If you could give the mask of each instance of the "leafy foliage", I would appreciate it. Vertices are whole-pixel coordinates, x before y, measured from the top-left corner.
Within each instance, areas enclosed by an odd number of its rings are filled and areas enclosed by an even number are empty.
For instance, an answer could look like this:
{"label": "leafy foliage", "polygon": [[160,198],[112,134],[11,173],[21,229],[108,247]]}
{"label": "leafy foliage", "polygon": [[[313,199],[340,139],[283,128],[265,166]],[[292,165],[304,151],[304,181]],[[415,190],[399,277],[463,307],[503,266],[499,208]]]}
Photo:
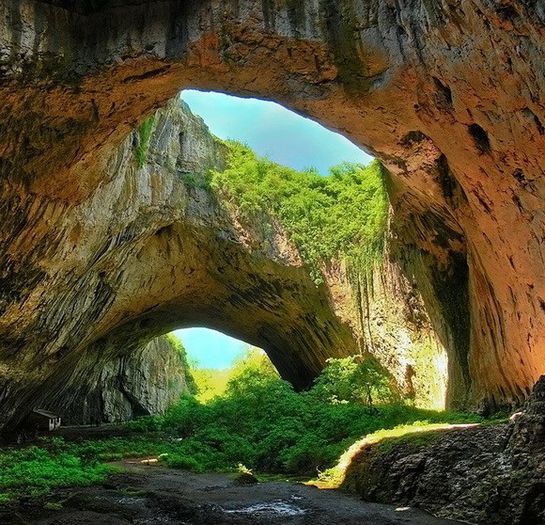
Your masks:
{"label": "leafy foliage", "polygon": [[230,202],[249,222],[265,213],[270,214],[283,225],[311,270],[316,281],[321,282],[320,263],[335,257],[348,259],[357,268],[365,272],[371,263],[382,255],[388,204],[380,162],[376,161],[367,166],[346,163],[331,169],[330,176],[322,177],[315,170],[297,171],[256,156],[251,149],[237,142],[228,142],[229,152],[227,168],[221,172],[212,172],[211,188],[221,196],[224,202]]}
{"label": "leafy foliage", "polygon": [[84,462],[78,455],[66,450],[58,450],[58,441],[53,443],[50,449],[33,446],[19,450],[7,450],[0,452],[0,500],[8,501],[11,496],[21,492],[31,495],[40,495],[56,487],[79,485],[87,485],[103,480],[111,470],[108,466],[95,462]]}
{"label": "leafy foliage", "polygon": [[135,153],[138,167],[141,168],[143,167],[147,159],[147,155],[152,132],[155,121],[155,117],[156,116],[152,115],[141,123],[138,129],[138,143],[135,150]]}
{"label": "leafy foliage", "polygon": [[195,379],[197,394],[197,399],[203,402],[207,402],[218,396],[224,395],[231,380],[242,373],[250,373],[261,371],[278,378],[278,374],[265,352],[258,348],[249,346],[244,354],[236,360],[230,368],[225,370],[205,369],[196,367],[191,371]]}
{"label": "leafy foliage", "polygon": [[[231,470],[239,463],[257,471],[298,475],[309,474],[331,467],[342,452],[355,440],[372,432],[418,421],[440,422],[455,421],[478,421],[477,416],[428,411],[392,402],[397,399],[395,392],[390,389],[388,376],[374,361],[350,359],[331,360],[320,378],[308,393],[296,393],[257,352],[253,350],[237,364],[224,393],[211,398],[205,403],[190,397],[184,398],[163,416],[146,417],[129,424],[133,428],[138,425],[139,430],[147,430],[152,437],[157,432],[182,440],[160,451],[170,454],[164,459],[167,464],[199,471],[212,470]],[[355,379],[367,385],[353,392]],[[372,393],[374,407],[369,407],[369,388]]]}
{"label": "leafy foliage", "polygon": [[[205,403],[191,396],[185,396],[162,416],[152,416],[141,418],[126,425],[133,432],[126,437],[69,442],[56,438],[44,440],[40,445],[18,450],[5,450],[0,453],[0,502],[21,494],[42,494],[58,486],[84,485],[102,480],[110,467],[101,463],[129,457],[159,457],[166,466],[196,471],[234,471],[242,465],[257,472],[297,475],[314,475],[334,466],[342,453],[358,439],[371,433],[404,425],[452,422],[475,422],[481,419],[474,415],[428,411],[397,403],[379,404],[390,396],[382,371],[371,363],[349,359],[331,360],[324,373],[309,392],[298,393],[282,379],[258,350],[251,350],[235,366],[225,392]],[[373,408],[368,406],[368,390],[352,392],[350,382],[355,378],[368,383],[373,393]]]}
{"label": "leafy foliage", "polygon": [[249,346],[243,354],[239,358],[235,360],[230,370],[230,379],[228,385],[229,391],[239,381],[242,376],[250,378],[253,376],[258,377],[265,377],[273,379],[279,378],[279,374],[267,355],[262,349]]}
{"label": "leafy foliage", "polygon": [[229,369],[224,369],[220,370],[205,368],[197,368],[192,371],[197,387],[197,399],[202,402],[207,402],[219,395],[223,395],[227,388],[228,383],[233,372]]}
{"label": "leafy foliage", "polygon": [[313,389],[313,393],[331,402],[352,402],[361,403],[371,407],[375,403],[388,403],[400,401],[400,396],[386,370],[373,357],[352,356],[347,358],[337,359],[328,359],[328,365],[318,379]]}

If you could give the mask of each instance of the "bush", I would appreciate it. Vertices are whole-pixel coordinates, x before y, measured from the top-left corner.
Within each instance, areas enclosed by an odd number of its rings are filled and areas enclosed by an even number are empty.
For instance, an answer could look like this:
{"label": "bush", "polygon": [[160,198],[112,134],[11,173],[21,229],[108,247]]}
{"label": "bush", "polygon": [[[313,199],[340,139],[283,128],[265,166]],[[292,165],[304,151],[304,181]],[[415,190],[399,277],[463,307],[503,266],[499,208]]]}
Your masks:
{"label": "bush", "polygon": [[80,457],[67,451],[59,450],[60,443],[53,443],[53,450],[33,446],[19,450],[4,451],[0,453],[0,488],[3,492],[3,499],[8,500],[10,495],[16,495],[21,492],[32,495],[39,495],[45,493],[56,487],[79,485],[87,485],[103,480],[110,469],[105,465],[98,464],[96,461],[86,462]]}
{"label": "bush", "polygon": [[154,419],[153,426],[165,434],[182,440],[169,445],[173,455],[167,459],[167,463],[194,470],[231,470],[241,463],[260,472],[296,474],[313,474],[332,466],[340,455],[351,443],[365,435],[382,429],[424,420],[432,422],[455,421],[474,421],[479,418],[465,414],[450,414],[423,410],[401,404],[396,392],[391,388],[389,375],[372,360],[357,358],[331,360],[313,388],[307,393],[298,393],[274,371],[261,365],[254,355],[240,361],[246,365],[237,365],[224,394],[204,403],[190,397],[183,398],[162,417]]}
{"label": "bush", "polygon": [[400,396],[390,375],[373,357],[352,356],[347,358],[337,359],[329,359],[327,366],[317,380],[313,389],[313,394],[332,403],[352,402],[361,403],[371,407],[377,403],[390,403],[400,401]]}
{"label": "bush", "polygon": [[[358,164],[345,163],[330,170],[330,176],[324,178],[314,170],[297,171],[256,156],[250,148],[237,142],[228,141],[229,154],[227,167],[223,172],[212,172],[210,184],[212,190],[221,196],[223,202],[231,203],[234,209],[249,223],[270,225],[273,219],[281,223],[298,249],[317,283],[323,280],[320,269],[320,264],[333,258],[346,259],[357,271],[366,273],[374,261],[382,257],[387,218],[388,203],[382,166],[376,161],[365,167]],[[268,220],[263,220],[263,215],[268,215]]]}
{"label": "bush", "polygon": [[357,383],[349,384],[359,373],[371,381],[378,393],[385,384],[375,376],[377,369],[371,367],[372,373],[357,360],[331,360],[323,374],[309,392],[298,393],[268,368],[260,366],[239,369],[229,383],[225,394],[204,403],[188,396],[184,397],[163,416],[145,418],[129,423],[128,427],[139,432],[129,436],[69,443],[59,438],[43,439],[38,446],[0,452],[0,503],[17,494],[42,494],[56,487],[94,483],[103,480],[110,468],[100,463],[128,457],[159,457],[167,466],[200,472],[209,471],[234,471],[240,463],[255,471],[299,475],[312,475],[333,467],[341,455],[352,443],[371,433],[404,425],[452,422],[471,422],[481,420],[475,415],[427,411],[400,404],[374,404],[383,397],[374,393],[373,408],[367,405],[367,387],[359,394]]}

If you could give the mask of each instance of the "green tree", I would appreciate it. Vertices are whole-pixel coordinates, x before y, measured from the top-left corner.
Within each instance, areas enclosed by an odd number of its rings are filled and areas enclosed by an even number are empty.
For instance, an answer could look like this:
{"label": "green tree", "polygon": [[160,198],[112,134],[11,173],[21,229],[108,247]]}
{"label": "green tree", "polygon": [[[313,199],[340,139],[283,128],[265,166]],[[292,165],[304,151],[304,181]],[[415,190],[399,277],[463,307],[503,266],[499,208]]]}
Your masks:
{"label": "green tree", "polygon": [[331,169],[330,176],[320,176],[315,170],[297,171],[256,156],[254,152],[246,146],[236,142],[227,142],[229,150],[226,170],[212,172],[210,185],[213,191],[220,195],[222,201],[235,208],[249,222],[260,224],[271,224],[271,218],[279,221],[284,227],[309,267],[316,282],[322,282],[320,267],[322,262],[335,258],[346,259],[357,271],[367,272],[374,262],[382,256],[387,219],[388,203],[382,166],[376,161],[367,166],[345,163]]}
{"label": "green tree", "polygon": [[328,365],[317,380],[312,390],[312,394],[333,403],[343,403],[354,402],[364,404],[370,407],[377,403],[389,403],[399,401],[400,397],[394,385],[394,381],[387,371],[373,357],[352,356],[345,358],[328,360]]}

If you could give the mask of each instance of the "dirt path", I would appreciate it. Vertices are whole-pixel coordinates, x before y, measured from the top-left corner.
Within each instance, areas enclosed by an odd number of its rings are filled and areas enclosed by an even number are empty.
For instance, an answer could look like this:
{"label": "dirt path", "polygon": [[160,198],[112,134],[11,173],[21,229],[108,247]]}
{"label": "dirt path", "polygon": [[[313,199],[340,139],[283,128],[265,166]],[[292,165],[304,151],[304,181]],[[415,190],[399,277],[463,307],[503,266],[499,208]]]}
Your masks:
{"label": "dirt path", "polygon": [[[337,491],[324,490],[288,482],[268,482],[255,485],[236,486],[230,476],[219,474],[198,474],[124,462],[125,473],[113,475],[104,485],[58,492],[45,501],[20,506],[17,511],[0,515],[0,524],[5,525],[25,524],[58,525],[252,525],[284,524],[293,525],[387,525],[399,524],[444,525],[455,522],[437,519],[419,511],[363,502]],[[44,505],[62,502],[60,510],[45,510]]]}

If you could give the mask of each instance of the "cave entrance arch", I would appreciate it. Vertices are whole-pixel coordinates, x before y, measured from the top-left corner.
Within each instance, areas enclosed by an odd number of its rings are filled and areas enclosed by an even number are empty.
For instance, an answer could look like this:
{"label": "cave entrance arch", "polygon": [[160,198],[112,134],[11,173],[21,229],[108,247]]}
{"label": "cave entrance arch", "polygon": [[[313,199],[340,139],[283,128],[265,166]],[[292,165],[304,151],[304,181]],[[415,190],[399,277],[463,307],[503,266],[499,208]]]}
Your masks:
{"label": "cave entrance arch", "polygon": [[[487,5],[478,12],[474,4],[436,6],[424,1],[414,9],[383,2],[314,2],[287,3],[218,0],[129,3],[121,0],[105,3],[9,0],[2,6],[2,46],[11,66],[4,71],[2,121],[8,124],[1,138],[3,193],[7,202],[25,202],[35,198],[72,205],[82,202],[99,186],[110,154],[137,123],[184,87],[215,89],[273,99],[345,133],[384,160],[392,176],[391,197],[401,240],[432,258],[432,266],[443,281],[452,274],[452,257],[468,260],[467,301],[460,305],[468,318],[467,382],[459,386],[473,402],[511,402],[522,399],[544,369],[545,279],[542,262],[542,186],[544,133],[541,77],[529,75],[526,62],[517,55],[522,46],[534,70],[541,70],[533,58],[543,56],[541,39],[524,40],[524,35],[540,32],[543,21],[539,6],[517,6],[516,31],[505,31],[504,14]],[[453,333],[460,329],[441,316],[437,326]],[[431,286],[429,292],[441,311],[444,302]],[[495,53],[490,53],[489,35],[493,35]],[[517,224],[512,235],[505,228]],[[466,54],[458,54],[462,42]]]}
{"label": "cave entrance arch", "polygon": [[205,327],[192,327],[187,329],[176,330],[168,335],[167,339],[177,348],[183,348],[183,353],[188,364],[189,380],[199,401],[207,401],[226,392],[229,382],[242,372],[249,369],[275,376],[279,373],[264,350],[215,330]]}

